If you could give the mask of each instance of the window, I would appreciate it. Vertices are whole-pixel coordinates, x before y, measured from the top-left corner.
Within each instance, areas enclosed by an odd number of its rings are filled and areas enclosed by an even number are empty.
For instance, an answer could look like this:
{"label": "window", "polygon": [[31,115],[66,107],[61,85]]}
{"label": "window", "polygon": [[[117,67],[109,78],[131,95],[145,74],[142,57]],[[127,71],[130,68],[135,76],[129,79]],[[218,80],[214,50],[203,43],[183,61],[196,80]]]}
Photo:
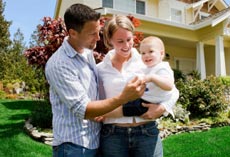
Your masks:
{"label": "window", "polygon": [[145,15],[145,10],[146,6],[145,1],[139,0],[124,0],[126,1],[122,0],[103,0],[102,3],[102,7],[112,8],[117,10],[124,11],[130,13],[135,13]]}
{"label": "window", "polygon": [[175,58],[175,65],[176,69],[181,71],[186,74],[187,74],[195,70],[196,66],[195,62],[196,63],[194,59],[182,58]]}
{"label": "window", "polygon": [[114,8],[115,9],[129,13],[135,13],[135,4],[136,0],[115,0],[114,3],[115,1]]}
{"label": "window", "polygon": [[182,22],[182,11],[177,9],[171,8],[171,21],[177,22],[180,23]]}
{"label": "window", "polygon": [[136,13],[139,14],[145,15],[145,3],[146,2],[137,0],[136,3]]}
{"label": "window", "polygon": [[109,8],[113,8],[113,0],[103,0],[102,2],[102,6],[105,7]]}

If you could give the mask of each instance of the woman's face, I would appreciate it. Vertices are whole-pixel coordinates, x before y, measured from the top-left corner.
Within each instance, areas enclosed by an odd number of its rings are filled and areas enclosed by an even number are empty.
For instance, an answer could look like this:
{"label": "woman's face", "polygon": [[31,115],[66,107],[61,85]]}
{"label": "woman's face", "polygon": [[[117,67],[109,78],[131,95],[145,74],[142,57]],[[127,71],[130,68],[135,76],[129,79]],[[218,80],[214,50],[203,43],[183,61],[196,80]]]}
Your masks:
{"label": "woman's face", "polygon": [[117,28],[119,29],[115,32],[110,40],[110,42],[113,46],[115,50],[116,54],[117,54],[122,57],[126,58],[130,56],[134,41],[133,40],[133,34],[132,32],[122,28]]}

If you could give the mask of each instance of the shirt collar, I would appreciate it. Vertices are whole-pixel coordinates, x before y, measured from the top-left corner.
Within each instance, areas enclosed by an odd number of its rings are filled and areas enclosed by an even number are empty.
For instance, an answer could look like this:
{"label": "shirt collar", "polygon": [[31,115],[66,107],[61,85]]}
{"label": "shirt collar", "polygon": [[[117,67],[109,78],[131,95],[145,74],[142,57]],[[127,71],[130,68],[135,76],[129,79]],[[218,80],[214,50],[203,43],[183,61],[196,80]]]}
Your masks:
{"label": "shirt collar", "polygon": [[[131,62],[136,61],[138,60],[139,62],[140,56],[140,55],[136,49],[137,48],[132,48],[131,51],[131,57],[128,62],[133,61]],[[103,61],[107,64],[111,64],[111,57],[115,54],[115,50],[113,49],[109,51],[106,55]]]}
{"label": "shirt collar", "polygon": [[[65,37],[62,45],[63,45],[65,52],[68,57],[73,58],[77,55],[81,57],[83,56],[78,52],[69,44],[68,39],[70,37],[66,36],[68,37]],[[88,49],[84,49],[84,53],[89,53],[90,50]]]}

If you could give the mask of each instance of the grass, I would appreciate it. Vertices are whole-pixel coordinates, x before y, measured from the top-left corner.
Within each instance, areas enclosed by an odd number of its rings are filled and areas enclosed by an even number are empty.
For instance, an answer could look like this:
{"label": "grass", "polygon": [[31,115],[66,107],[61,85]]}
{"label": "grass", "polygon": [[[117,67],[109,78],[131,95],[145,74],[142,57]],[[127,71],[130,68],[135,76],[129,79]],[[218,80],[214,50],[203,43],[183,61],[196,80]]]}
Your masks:
{"label": "grass", "polygon": [[3,157],[49,157],[52,155],[52,151],[51,146],[46,145],[42,143],[35,141],[28,136],[25,132],[23,128],[26,117],[27,119],[37,103],[34,101],[16,101],[4,100],[0,100],[0,112],[1,110],[0,119],[0,141],[1,145],[0,150],[0,156]]}
{"label": "grass", "polygon": [[[26,118],[30,116],[32,110],[34,110],[37,104],[36,101],[20,101],[0,100],[0,144],[1,142],[0,151],[0,157],[49,157],[52,155],[52,151],[51,146],[46,145],[42,143],[35,141],[27,135],[23,129],[24,123]],[[225,126],[227,127],[213,128],[210,131],[202,132],[186,133],[175,135],[170,136],[163,140],[164,153],[164,157],[225,157],[229,156],[230,148],[230,126]]]}
{"label": "grass", "polygon": [[200,132],[186,133],[175,135],[170,136],[163,140],[164,153],[164,157],[227,157],[229,156],[230,148],[230,126],[226,126],[224,127],[216,128],[212,128],[211,130],[204,132]]}

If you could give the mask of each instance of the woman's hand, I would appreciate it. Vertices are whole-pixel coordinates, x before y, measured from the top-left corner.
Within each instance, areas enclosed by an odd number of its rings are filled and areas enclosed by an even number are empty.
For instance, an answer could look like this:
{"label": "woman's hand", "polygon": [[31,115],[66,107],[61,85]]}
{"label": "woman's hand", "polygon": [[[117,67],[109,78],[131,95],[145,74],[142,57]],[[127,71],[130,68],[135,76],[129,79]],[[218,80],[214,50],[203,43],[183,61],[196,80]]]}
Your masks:
{"label": "woman's hand", "polygon": [[143,106],[148,108],[148,111],[139,117],[141,117],[145,119],[156,119],[162,116],[165,111],[165,107],[163,105],[157,104],[150,104],[142,103],[142,107]]}

